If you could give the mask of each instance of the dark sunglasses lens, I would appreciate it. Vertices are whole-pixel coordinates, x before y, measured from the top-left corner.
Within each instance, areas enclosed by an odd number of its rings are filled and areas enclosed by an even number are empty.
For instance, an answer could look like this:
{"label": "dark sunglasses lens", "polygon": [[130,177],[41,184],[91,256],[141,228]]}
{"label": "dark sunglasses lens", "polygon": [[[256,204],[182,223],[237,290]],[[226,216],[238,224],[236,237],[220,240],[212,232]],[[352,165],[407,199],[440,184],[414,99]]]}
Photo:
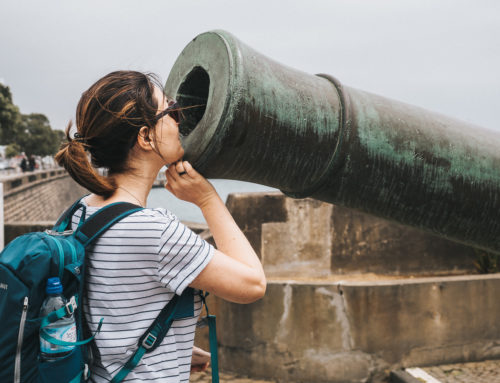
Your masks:
{"label": "dark sunglasses lens", "polygon": [[176,101],[171,101],[168,103],[168,107],[169,111],[168,114],[178,123],[180,122],[181,118],[181,114],[179,110],[176,109],[180,108],[180,106]]}
{"label": "dark sunglasses lens", "polygon": [[178,110],[173,110],[168,113],[168,114],[174,119],[176,123],[179,123],[180,121],[180,111]]}
{"label": "dark sunglasses lens", "polygon": [[167,109],[160,113],[155,117],[157,121],[162,118],[166,115],[168,115],[172,118],[179,124],[182,118],[182,112],[178,109],[180,108],[179,104],[174,101],[169,101]]}

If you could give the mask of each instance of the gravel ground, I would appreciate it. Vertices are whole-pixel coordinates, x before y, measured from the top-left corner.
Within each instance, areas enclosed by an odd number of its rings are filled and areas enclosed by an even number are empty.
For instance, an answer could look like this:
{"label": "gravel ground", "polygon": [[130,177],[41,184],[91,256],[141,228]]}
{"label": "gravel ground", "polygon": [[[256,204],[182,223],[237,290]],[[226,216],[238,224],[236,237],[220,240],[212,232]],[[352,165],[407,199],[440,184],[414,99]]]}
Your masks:
{"label": "gravel ground", "polygon": [[500,360],[490,360],[481,362],[453,364],[422,368],[423,370],[443,383],[500,383]]}
{"label": "gravel ground", "polygon": [[[252,379],[247,377],[239,376],[234,374],[221,372],[219,370],[219,379],[220,383],[278,383],[273,380],[266,380]],[[211,383],[211,370],[209,369],[204,372],[195,372],[191,374],[190,382],[203,383]]]}
{"label": "gravel ground", "polygon": [[[420,368],[442,383],[500,383],[500,360],[491,360],[479,362],[454,364],[426,367]],[[229,373],[220,372],[220,383],[279,383],[275,380],[263,380],[250,378]],[[211,383],[211,372],[209,368],[206,372],[197,372],[191,374],[190,382],[201,383]]]}

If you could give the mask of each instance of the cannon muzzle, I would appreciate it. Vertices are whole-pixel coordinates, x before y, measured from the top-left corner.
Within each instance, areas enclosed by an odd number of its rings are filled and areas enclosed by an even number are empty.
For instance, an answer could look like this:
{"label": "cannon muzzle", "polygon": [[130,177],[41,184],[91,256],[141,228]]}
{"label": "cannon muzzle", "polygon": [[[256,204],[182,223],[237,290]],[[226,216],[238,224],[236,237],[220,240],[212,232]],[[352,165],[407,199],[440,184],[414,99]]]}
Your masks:
{"label": "cannon muzzle", "polygon": [[199,35],[186,46],[173,66],[165,87],[167,95],[176,98],[184,108],[185,120],[179,125],[186,157],[205,177],[242,180],[274,187],[295,198],[310,197],[356,209],[435,233],[447,238],[495,252],[500,252],[500,134],[410,105],[344,86],[333,77],[325,74],[310,75],[275,62],[247,46],[225,31],[213,31]]}

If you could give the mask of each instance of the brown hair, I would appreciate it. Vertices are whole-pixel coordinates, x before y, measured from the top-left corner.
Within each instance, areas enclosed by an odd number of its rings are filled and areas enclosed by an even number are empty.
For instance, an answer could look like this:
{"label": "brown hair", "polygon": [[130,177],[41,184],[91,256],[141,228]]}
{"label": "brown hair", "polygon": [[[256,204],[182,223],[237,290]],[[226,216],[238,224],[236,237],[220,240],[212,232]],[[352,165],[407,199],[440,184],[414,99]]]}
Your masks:
{"label": "brown hair", "polygon": [[[70,138],[71,121],[66,128],[66,135],[68,142],[63,144],[55,157],[56,161],[65,168],[74,180],[91,192],[107,198],[115,192],[116,188],[113,177],[100,176],[94,167],[106,168],[110,176],[129,170],[126,161],[129,152],[136,142],[140,128],[144,126],[149,130],[154,130],[156,123],[155,116],[158,111],[158,104],[154,97],[154,89],[155,85],[162,89],[155,75],[132,71],[117,71],[104,76],[83,93],[77,107],[76,116],[76,129],[75,138]],[[87,151],[90,156],[90,163],[88,158]],[[152,141],[156,140],[155,134]]]}

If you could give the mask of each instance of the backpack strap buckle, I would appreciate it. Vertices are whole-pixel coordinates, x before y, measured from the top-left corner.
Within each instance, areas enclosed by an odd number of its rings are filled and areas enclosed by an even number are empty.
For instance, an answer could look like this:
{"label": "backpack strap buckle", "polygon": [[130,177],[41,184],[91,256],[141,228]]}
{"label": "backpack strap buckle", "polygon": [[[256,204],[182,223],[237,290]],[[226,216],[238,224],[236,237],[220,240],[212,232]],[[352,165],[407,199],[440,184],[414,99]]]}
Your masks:
{"label": "backpack strap buckle", "polygon": [[72,296],[70,300],[65,306],[65,308],[67,316],[71,316],[74,312],[78,306],[77,305],[76,299],[75,296]]}
{"label": "backpack strap buckle", "polygon": [[151,349],[154,345],[157,339],[157,337],[155,336],[150,332],[144,339],[142,343],[142,347],[143,347],[147,350]]}

